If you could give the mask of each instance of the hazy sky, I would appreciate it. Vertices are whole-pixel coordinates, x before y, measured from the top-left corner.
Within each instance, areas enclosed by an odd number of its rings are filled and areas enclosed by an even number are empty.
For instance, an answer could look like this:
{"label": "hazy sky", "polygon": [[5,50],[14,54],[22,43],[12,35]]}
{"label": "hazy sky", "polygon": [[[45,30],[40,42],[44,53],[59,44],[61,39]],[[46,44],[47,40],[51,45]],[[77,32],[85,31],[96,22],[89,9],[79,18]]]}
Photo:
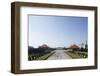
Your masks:
{"label": "hazy sky", "polygon": [[34,15],[30,15],[29,18],[29,46],[32,46],[37,48],[39,46],[43,44],[46,44],[51,47],[61,47],[68,46],[72,44],[79,44],[83,42],[84,44],[87,39],[88,31],[87,33],[88,29],[88,18],[86,17],[77,17],[71,16],[73,17],[69,16],[44,16]]}

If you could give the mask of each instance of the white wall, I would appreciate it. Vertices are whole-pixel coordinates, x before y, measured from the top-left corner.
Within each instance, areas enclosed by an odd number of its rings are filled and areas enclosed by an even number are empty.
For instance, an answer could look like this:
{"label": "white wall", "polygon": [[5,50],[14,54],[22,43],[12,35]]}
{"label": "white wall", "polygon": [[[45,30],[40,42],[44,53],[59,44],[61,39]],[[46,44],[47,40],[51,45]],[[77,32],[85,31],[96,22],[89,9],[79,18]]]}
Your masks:
{"label": "white wall", "polygon": [[[100,15],[100,0],[9,0],[11,1],[7,0],[0,0],[0,76],[17,76],[11,73],[10,72],[10,65],[11,55],[10,57],[11,53],[11,42],[10,37],[11,39],[10,35],[11,37],[11,22],[10,24],[11,18],[10,12],[11,10],[10,11],[11,6],[10,8],[10,3],[14,1],[24,1],[37,2],[50,3],[65,4],[70,4],[79,5],[83,5],[98,6],[99,8],[99,13],[98,18]],[[100,59],[99,61],[99,66],[98,70],[89,70],[73,71],[57,72],[48,73],[44,73],[30,74],[24,74],[26,76],[99,76],[100,73],[99,69],[100,71]],[[100,34],[99,34],[98,39],[99,39],[98,42],[99,44],[100,40]],[[98,30],[99,32],[100,33],[100,26],[98,26],[99,29]],[[99,59],[100,57],[100,51],[98,52],[99,54]],[[19,76],[23,76],[23,73],[22,75],[17,75]],[[99,21],[100,19],[100,18],[98,19]],[[99,25],[100,23],[100,22],[98,23]],[[100,48],[97,49],[100,50]],[[100,43],[99,45],[98,48],[100,45]]]}

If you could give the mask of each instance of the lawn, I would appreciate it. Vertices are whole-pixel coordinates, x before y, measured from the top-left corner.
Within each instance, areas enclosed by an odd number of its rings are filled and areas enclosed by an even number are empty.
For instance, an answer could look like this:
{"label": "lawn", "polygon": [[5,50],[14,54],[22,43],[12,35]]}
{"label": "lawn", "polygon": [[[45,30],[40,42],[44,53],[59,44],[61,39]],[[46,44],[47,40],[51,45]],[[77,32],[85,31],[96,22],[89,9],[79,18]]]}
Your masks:
{"label": "lawn", "polygon": [[81,58],[87,58],[88,57],[87,52],[75,51],[65,51],[65,53],[74,59]]}
{"label": "lawn", "polygon": [[55,53],[56,52],[52,52],[47,54],[46,54],[36,59],[37,60],[45,60],[49,58],[49,57]]}
{"label": "lawn", "polygon": [[35,60],[45,60],[49,58],[49,57],[55,53],[56,52],[52,52],[45,54],[41,56],[39,56],[29,55],[29,60],[32,60],[30,61]]}

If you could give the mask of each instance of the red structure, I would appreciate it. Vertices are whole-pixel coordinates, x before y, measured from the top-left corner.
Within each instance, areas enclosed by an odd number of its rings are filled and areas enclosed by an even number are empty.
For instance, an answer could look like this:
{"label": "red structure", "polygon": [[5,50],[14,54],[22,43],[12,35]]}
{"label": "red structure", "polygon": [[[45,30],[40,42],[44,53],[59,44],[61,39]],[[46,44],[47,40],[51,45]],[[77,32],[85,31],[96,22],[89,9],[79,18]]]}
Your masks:
{"label": "red structure", "polygon": [[44,44],[40,46],[38,47],[40,48],[49,48],[49,46],[45,44]]}
{"label": "red structure", "polygon": [[69,47],[67,48],[70,49],[72,51],[76,50],[76,51],[80,49],[80,47],[78,45],[74,44]]}

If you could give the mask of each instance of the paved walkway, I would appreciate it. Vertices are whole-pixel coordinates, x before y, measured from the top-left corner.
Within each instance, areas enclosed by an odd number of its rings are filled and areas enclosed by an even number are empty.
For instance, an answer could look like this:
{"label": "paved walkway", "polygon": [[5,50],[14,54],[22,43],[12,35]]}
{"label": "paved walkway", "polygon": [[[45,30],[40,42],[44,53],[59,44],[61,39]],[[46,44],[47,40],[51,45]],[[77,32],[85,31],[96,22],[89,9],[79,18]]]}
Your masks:
{"label": "paved walkway", "polygon": [[70,56],[64,53],[65,50],[55,50],[55,53],[47,59],[49,60],[53,60],[64,59],[72,59]]}

